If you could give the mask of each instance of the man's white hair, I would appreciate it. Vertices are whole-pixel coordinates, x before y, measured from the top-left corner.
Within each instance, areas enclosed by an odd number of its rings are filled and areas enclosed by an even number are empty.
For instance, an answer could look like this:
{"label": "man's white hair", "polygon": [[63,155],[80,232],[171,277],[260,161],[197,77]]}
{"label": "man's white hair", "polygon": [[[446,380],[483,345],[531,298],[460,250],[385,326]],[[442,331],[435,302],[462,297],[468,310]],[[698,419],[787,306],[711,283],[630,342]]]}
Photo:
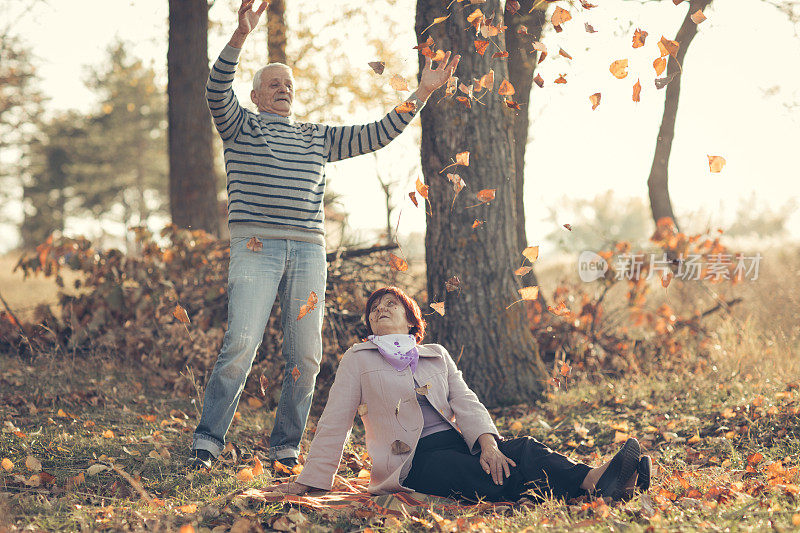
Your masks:
{"label": "man's white hair", "polygon": [[270,63],[256,71],[253,78],[253,90],[256,91],[260,89],[261,83],[261,79],[264,72],[269,68],[277,66],[285,68],[292,72],[292,68],[283,63],[278,62]]}

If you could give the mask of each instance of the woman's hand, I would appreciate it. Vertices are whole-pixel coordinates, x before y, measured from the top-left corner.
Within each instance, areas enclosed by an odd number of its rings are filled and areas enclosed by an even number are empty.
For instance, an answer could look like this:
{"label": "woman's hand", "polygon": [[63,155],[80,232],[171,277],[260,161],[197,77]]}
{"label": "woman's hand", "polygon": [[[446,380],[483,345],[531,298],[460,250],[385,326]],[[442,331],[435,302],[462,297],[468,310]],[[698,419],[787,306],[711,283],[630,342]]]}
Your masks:
{"label": "woman's hand", "polygon": [[448,79],[452,76],[460,60],[460,55],[456,55],[451,62],[450,60],[451,52],[448,51],[440,62],[436,68],[432,68],[432,61],[430,57],[425,56],[425,64],[421,76],[419,86],[416,92],[418,97],[422,100],[427,100],[431,93],[446,83]]}
{"label": "woman's hand", "polygon": [[481,448],[480,463],[485,472],[491,476],[495,484],[499,485],[503,485],[503,479],[510,476],[510,466],[517,467],[516,463],[501,452],[498,447],[494,436],[488,433],[484,433],[478,438]]}
{"label": "woman's hand", "polygon": [[309,486],[294,481],[290,482],[283,483],[269,487],[268,489],[272,491],[285,493],[286,494],[302,495],[309,490]]}

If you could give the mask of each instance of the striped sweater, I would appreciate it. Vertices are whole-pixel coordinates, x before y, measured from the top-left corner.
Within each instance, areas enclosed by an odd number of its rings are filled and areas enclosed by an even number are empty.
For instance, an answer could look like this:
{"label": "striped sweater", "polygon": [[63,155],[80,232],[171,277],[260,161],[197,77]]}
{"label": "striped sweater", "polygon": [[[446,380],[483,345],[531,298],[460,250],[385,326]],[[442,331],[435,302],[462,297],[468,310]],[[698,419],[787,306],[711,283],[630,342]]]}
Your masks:
{"label": "striped sweater", "polygon": [[290,118],[267,112],[255,113],[243,108],[231,89],[240,50],[227,44],[211,70],[206,89],[208,104],[216,127],[223,141],[228,193],[228,221],[232,239],[239,237],[281,238],[325,244],[323,198],[326,182],[324,164],[372,152],[383,147],[400,134],[423,105],[413,94],[417,108],[412,112],[399,113],[394,109],[379,121],[363,125],[341,126],[295,122]]}

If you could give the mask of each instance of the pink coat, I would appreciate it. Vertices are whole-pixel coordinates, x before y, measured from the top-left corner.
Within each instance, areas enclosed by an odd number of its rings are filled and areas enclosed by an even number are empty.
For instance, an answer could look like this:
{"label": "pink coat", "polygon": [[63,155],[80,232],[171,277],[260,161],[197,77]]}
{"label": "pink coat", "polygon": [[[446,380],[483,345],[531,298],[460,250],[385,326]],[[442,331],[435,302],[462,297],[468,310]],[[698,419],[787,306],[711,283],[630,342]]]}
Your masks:
{"label": "pink coat", "polygon": [[438,344],[418,345],[420,357],[414,375],[408,367],[399,373],[380,355],[375,344],[368,341],[353,345],[342,357],[323,413],[319,421],[304,468],[296,481],[309,486],[326,490],[331,489],[356,412],[360,412],[365,429],[367,451],[372,459],[371,479],[368,489],[373,495],[412,490],[400,484],[410,467],[422,429],[423,418],[415,393],[414,376],[421,387],[429,385],[426,398],[462,435],[473,454],[479,453],[478,437],[484,433],[499,435],[489,413],[465,382],[448,352]]}

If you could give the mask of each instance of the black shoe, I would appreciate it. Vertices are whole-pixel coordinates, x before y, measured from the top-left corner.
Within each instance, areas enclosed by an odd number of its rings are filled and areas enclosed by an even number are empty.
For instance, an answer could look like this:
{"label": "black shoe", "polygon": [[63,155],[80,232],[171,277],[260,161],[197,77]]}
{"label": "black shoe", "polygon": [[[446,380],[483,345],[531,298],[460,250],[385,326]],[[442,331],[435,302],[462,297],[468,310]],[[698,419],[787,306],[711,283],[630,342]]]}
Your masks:
{"label": "black shoe", "polygon": [[641,492],[646,492],[650,487],[652,463],[650,456],[644,454],[640,459],[637,468],[638,477],[637,480],[637,486]]}
{"label": "black shoe", "polygon": [[210,470],[217,460],[210,451],[202,449],[192,450],[192,455],[188,467],[190,471],[205,469]]}
{"label": "black shoe", "polygon": [[629,438],[625,443],[622,448],[612,459],[609,465],[596,484],[595,489],[601,496],[610,497],[614,500],[620,500],[629,496],[631,491],[626,488],[626,483],[637,471],[640,458],[640,447],[638,441],[634,438]]}

